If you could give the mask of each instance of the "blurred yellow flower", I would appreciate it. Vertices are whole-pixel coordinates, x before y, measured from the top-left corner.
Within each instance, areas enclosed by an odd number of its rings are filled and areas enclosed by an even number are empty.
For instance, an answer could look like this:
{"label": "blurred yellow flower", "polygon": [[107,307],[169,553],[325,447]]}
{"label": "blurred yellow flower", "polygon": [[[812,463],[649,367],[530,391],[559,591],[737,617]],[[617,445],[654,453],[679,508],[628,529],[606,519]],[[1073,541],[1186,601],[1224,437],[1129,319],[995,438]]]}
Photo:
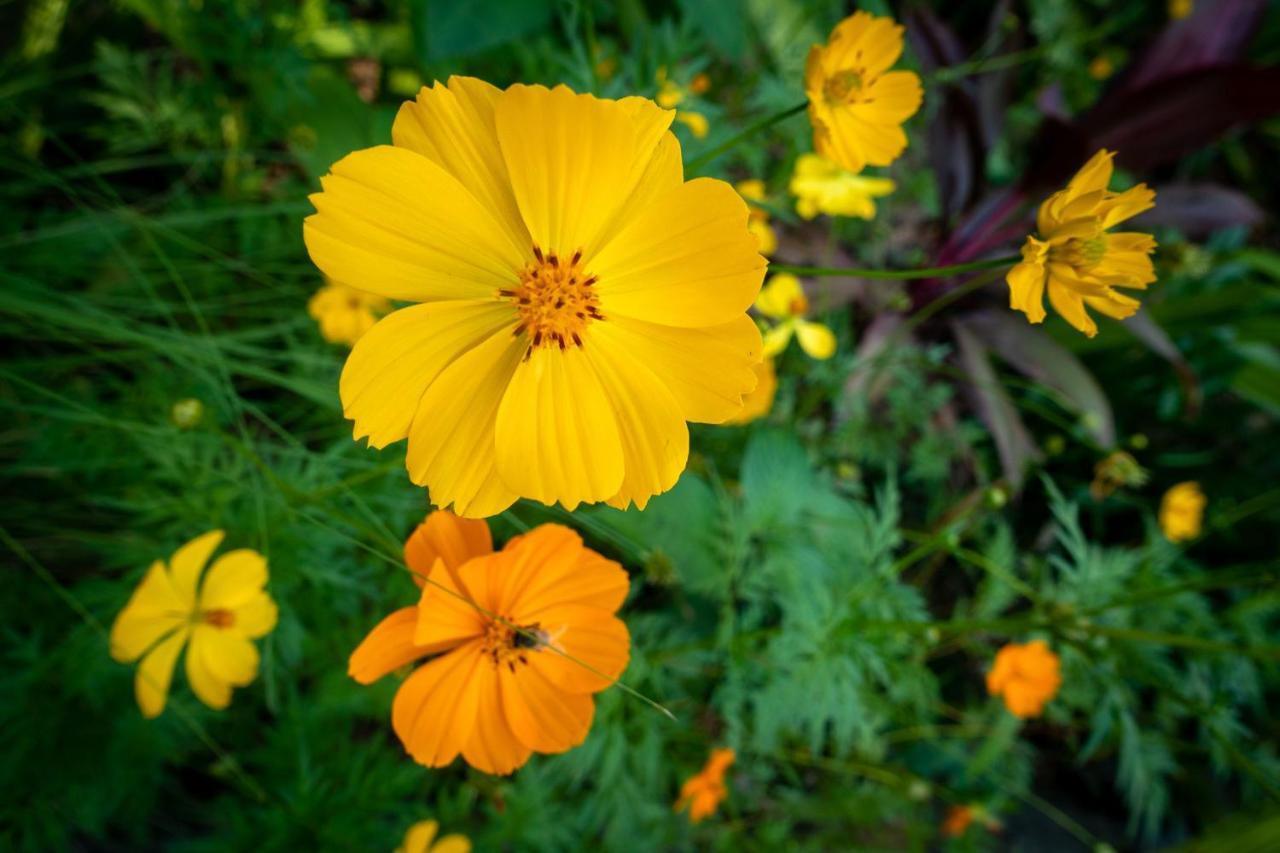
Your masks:
{"label": "blurred yellow flower", "polygon": [[888,17],[875,17],[861,10],[840,22],[833,30],[826,45],[814,45],[809,52],[805,76],[810,120],[814,130],[814,148],[818,153],[857,174],[867,165],[887,166],[901,154],[908,142],[901,125],[919,110],[923,94],[919,77],[911,71],[889,71],[903,50],[903,28]]}
{"label": "blurred yellow flower", "polygon": [[614,615],[629,592],[629,577],[620,565],[585,547],[574,530],[547,523],[509,541],[501,551],[494,552],[486,523],[437,510],[413,533],[405,547],[406,562],[423,588],[418,604],[392,612],[368,634],[349,659],[349,675],[361,684],[369,684],[402,667],[434,655],[400,684],[392,708],[392,727],[414,761],[429,767],[446,767],[460,755],[470,766],[487,773],[506,775],[523,765],[533,753],[561,753],[583,742],[594,716],[594,694],[609,687],[628,665],[630,640],[626,625]]}
{"label": "blurred yellow flower", "polygon": [[1163,497],[1159,514],[1159,523],[1162,531],[1168,540],[1175,543],[1197,538],[1201,533],[1203,513],[1207,501],[1197,482],[1187,480],[1170,488]]}
{"label": "blurred yellow flower", "polygon": [[1010,308],[1024,312],[1031,323],[1041,323],[1046,315],[1043,303],[1046,287],[1050,303],[1067,322],[1091,338],[1097,333],[1097,327],[1084,306],[1120,320],[1133,315],[1141,307],[1139,301],[1116,291],[1116,287],[1143,289],[1156,278],[1150,256],[1156,245],[1154,238],[1141,232],[1107,232],[1115,225],[1154,206],[1155,193],[1143,183],[1119,194],[1106,190],[1113,172],[1113,153],[1102,149],[1071,179],[1066,188],[1050,196],[1039,208],[1036,235],[1029,235],[1022,250],[1023,260],[1012,268],[1006,277],[1010,290]]}
{"label": "blurred yellow flower", "polygon": [[701,113],[693,111],[679,110],[676,114],[676,120],[688,127],[693,136],[698,139],[702,139],[706,137],[709,131],[709,123],[706,117]]}
{"label": "blurred yellow flower", "polygon": [[758,294],[766,263],[747,228],[747,206],[727,182],[704,178],[684,182],[679,144],[669,129],[674,115],[639,97],[607,100],[557,87],[515,85],[504,91],[476,79],[455,77],[402,106],[393,128],[394,145],[361,150],[336,163],[312,200],[319,211],[305,221],[304,234],[312,260],[329,276],[390,298],[423,303],[389,313],[354,346],[338,389],[355,435],[378,449],[407,436],[406,466],[413,481],[429,488],[432,502],[472,518],[497,514],[521,496],[572,509],[585,501],[640,506],[675,483],[688,461],[688,421],[719,423],[741,409],[741,397],[755,386],[753,366],[761,357],[759,330],[746,312]]}
{"label": "blurred yellow flower", "polygon": [[[658,105],[666,109],[673,109],[683,102],[689,94],[701,94],[709,89],[709,78],[704,74],[697,75],[687,89],[669,78],[665,66],[658,69],[657,78],[660,87],[655,99]],[[709,131],[709,123],[704,114],[695,111],[678,110],[675,119],[688,127],[694,137],[698,139],[705,138]]]}
{"label": "blurred yellow flower", "polygon": [[1114,451],[1096,463],[1090,490],[1092,497],[1096,500],[1102,500],[1114,493],[1118,488],[1142,486],[1148,479],[1148,472],[1141,467],[1132,455],[1124,451]]}
{"label": "blurred yellow flower", "polygon": [[156,560],[117,617],[110,633],[110,653],[115,660],[126,664],[142,658],[135,676],[135,695],[143,715],[153,719],[163,711],[178,655],[186,645],[186,676],[193,691],[203,703],[217,710],[230,704],[232,689],[252,683],[259,667],[259,655],[252,641],[269,633],[277,623],[277,607],[264,588],[268,578],[267,564],[262,555],[245,548],[224,553],[204,574],[204,568],[225,535],[221,530],[212,530],[186,543],[173,554],[168,564]]}
{"label": "blurred yellow flower", "polygon": [[1193,0],[1169,0],[1168,5],[1168,14],[1171,19],[1176,20],[1180,20],[1189,16],[1192,12],[1194,8],[1194,4]]}
{"label": "blurred yellow flower", "polygon": [[1114,64],[1110,58],[1104,55],[1099,55],[1092,60],[1088,67],[1088,72],[1093,79],[1101,81],[1109,78],[1114,72]]}
{"label": "blurred yellow flower", "polygon": [[391,304],[387,298],[328,280],[309,300],[308,309],[310,316],[318,322],[322,336],[330,343],[339,343],[351,346],[376,323],[378,318],[390,310]]}
{"label": "blurred yellow flower", "polygon": [[755,366],[758,381],[755,389],[743,398],[743,410],[725,421],[725,425],[741,425],[767,415],[771,409],[777,388],[776,368],[772,358],[766,358]]}
{"label": "blurred yellow flower", "polygon": [[1002,696],[1007,710],[1016,717],[1025,718],[1037,717],[1042,713],[1044,705],[1055,696],[1061,685],[1059,659],[1042,640],[1033,640],[1025,644],[1008,644],[999,650],[986,680],[989,694]]}
{"label": "blurred yellow flower", "polygon": [[774,253],[777,247],[777,236],[769,220],[769,214],[765,207],[750,202],[762,202],[767,198],[764,182],[758,179],[748,179],[737,183],[736,188],[739,194],[749,202],[748,228],[757,238],[759,242],[758,251],[763,255],[768,256]]}
{"label": "blurred yellow flower", "polygon": [[798,339],[803,350],[814,359],[824,360],[830,358],[836,350],[836,338],[832,331],[823,324],[806,320],[809,304],[799,279],[789,273],[778,273],[769,279],[754,305],[760,314],[775,321],[764,335],[764,352],[766,357],[773,357],[785,350],[793,335]]}
{"label": "blurred yellow flower", "polygon": [[424,820],[413,824],[407,832],[400,846],[396,849],[395,853],[470,853],[472,846],[470,840],[460,834],[452,834],[436,839],[439,827],[436,820]]}
{"label": "blurred yellow flower", "polygon": [[736,756],[734,750],[727,748],[718,748],[713,750],[703,769],[683,783],[680,795],[672,810],[679,812],[688,808],[690,822],[698,823],[716,812],[721,802],[727,797],[728,791],[724,779],[727,769],[734,763]]}
{"label": "blurred yellow flower", "polygon": [[817,154],[804,154],[798,158],[790,183],[790,191],[797,197],[796,210],[806,220],[815,218],[819,213],[835,216],[848,216],[871,220],[876,214],[875,198],[885,196],[893,192],[897,186],[892,180],[855,174]]}

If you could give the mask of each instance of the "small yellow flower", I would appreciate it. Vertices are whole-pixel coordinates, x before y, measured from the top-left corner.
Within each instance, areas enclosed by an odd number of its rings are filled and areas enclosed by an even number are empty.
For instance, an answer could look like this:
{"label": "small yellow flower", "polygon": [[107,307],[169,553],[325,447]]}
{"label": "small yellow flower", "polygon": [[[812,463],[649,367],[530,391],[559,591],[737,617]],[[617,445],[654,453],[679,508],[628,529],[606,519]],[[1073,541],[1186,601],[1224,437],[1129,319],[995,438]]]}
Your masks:
{"label": "small yellow flower", "polygon": [[816,151],[856,174],[867,165],[887,166],[901,154],[908,142],[901,125],[919,110],[923,94],[919,77],[911,71],[888,71],[903,52],[903,28],[888,17],[876,17],[860,11],[840,22],[833,30],[826,45],[813,45],[809,54],[804,78]]}
{"label": "small yellow flower", "polygon": [[798,339],[803,350],[814,359],[824,360],[830,358],[836,350],[836,340],[832,331],[823,324],[806,320],[805,316],[809,310],[809,303],[799,279],[789,273],[777,273],[765,285],[755,303],[756,310],[764,316],[776,321],[764,334],[764,353],[766,357],[773,357],[785,350],[794,334]]}
{"label": "small yellow flower", "polygon": [[277,607],[264,588],[268,578],[267,561],[253,550],[241,549],[225,553],[204,573],[205,566],[225,535],[216,529],[195,538],[174,552],[169,562],[155,561],[114,622],[110,636],[110,654],[118,662],[129,663],[141,658],[135,678],[135,697],[144,716],[154,718],[163,711],[177,657],[186,645],[186,675],[195,696],[211,708],[222,709],[230,703],[232,688],[246,686],[254,680],[259,666],[259,655],[252,641],[272,631],[277,621]]}
{"label": "small yellow flower", "polygon": [[376,323],[379,316],[388,312],[392,306],[387,298],[328,280],[309,300],[308,309],[310,316],[318,322],[322,336],[330,343],[339,343],[351,346]]}
{"label": "small yellow flower", "polygon": [[766,192],[764,182],[758,179],[749,179],[739,182],[736,186],[737,191],[749,204],[748,230],[756,236],[759,242],[758,252],[766,256],[772,255],[777,250],[777,236],[769,220],[769,212],[757,203],[766,200]]}
{"label": "small yellow flower", "polygon": [[1066,188],[1050,196],[1039,208],[1036,235],[1029,235],[1022,250],[1023,260],[1012,268],[1006,277],[1010,290],[1010,308],[1024,312],[1031,323],[1041,323],[1046,315],[1043,303],[1046,288],[1051,305],[1070,324],[1091,338],[1098,332],[1085,306],[1120,320],[1133,315],[1141,307],[1139,301],[1116,291],[1116,287],[1143,289],[1156,279],[1150,255],[1157,245],[1150,235],[1138,232],[1107,232],[1115,225],[1154,206],[1155,193],[1143,183],[1119,194],[1106,190],[1113,171],[1113,153],[1102,149],[1071,179]]}
{"label": "small yellow flower", "polygon": [[[689,94],[701,94],[709,89],[709,80],[704,73],[697,75],[687,89],[669,78],[665,67],[660,67],[656,76],[660,87],[655,99],[659,106],[672,110],[685,101]],[[678,110],[675,119],[685,125],[696,139],[704,139],[709,131],[709,123],[705,115],[699,112],[686,110]]]}
{"label": "small yellow flower", "polygon": [[771,409],[777,388],[777,378],[775,365],[772,358],[766,358],[755,367],[758,382],[754,390],[743,398],[743,410],[724,422],[727,425],[738,425],[745,424],[767,415]]}
{"label": "small yellow flower", "polygon": [[1007,644],[998,651],[992,668],[987,676],[987,687],[990,695],[1001,695],[1008,711],[1015,716],[1023,719],[1040,716],[1045,704],[1055,696],[1061,685],[1060,664],[1058,658],[1042,640],[1033,640],[1025,644]]}
{"label": "small yellow flower", "polygon": [[470,853],[472,846],[470,840],[459,834],[452,834],[436,839],[439,824],[434,820],[422,820],[411,826],[395,853]]}
{"label": "small yellow flower", "polygon": [[896,184],[887,178],[867,177],[853,173],[817,154],[804,154],[798,158],[790,183],[790,191],[797,196],[796,211],[808,221],[821,213],[834,216],[848,216],[871,220],[876,214],[875,198],[886,196],[895,190]]}
{"label": "small yellow flower", "polygon": [[1093,79],[1101,81],[1110,77],[1114,72],[1114,64],[1110,58],[1104,55],[1099,55],[1092,60],[1088,67],[1088,72]]}
{"label": "small yellow flower", "polygon": [[703,139],[709,134],[709,123],[704,114],[694,111],[678,110],[676,114],[676,120],[688,127],[693,136],[697,139]]}
{"label": "small yellow flower", "polygon": [[1194,8],[1194,4],[1193,0],[1169,0],[1168,5],[1168,14],[1171,19],[1176,20],[1180,20],[1189,16],[1192,12]]}
{"label": "small yellow flower", "polygon": [[705,178],[684,181],[679,142],[670,130],[674,115],[644,98],[604,99],[558,87],[514,85],[503,91],[476,79],[455,77],[402,106],[392,129],[393,144],[357,151],[335,164],[312,199],[318,211],[303,224],[310,257],[326,275],[387,297],[417,303],[384,316],[352,349],[339,383],[345,415],[376,449],[407,437],[406,467],[413,482],[428,487],[432,503],[472,518],[496,515],[521,497],[566,507],[604,501],[623,509],[672,488],[688,461],[688,421],[719,423],[741,409],[741,397],[755,386],[753,366],[761,357],[759,330],[746,312],[758,294],[766,265],[747,226],[748,207],[727,182]]}
{"label": "small yellow flower", "polygon": [[1091,496],[1096,500],[1102,500],[1108,497],[1121,487],[1135,487],[1143,485],[1149,477],[1147,471],[1141,467],[1132,455],[1124,451],[1114,451],[1095,465],[1094,478],[1090,487]]}
{"label": "small yellow flower", "polygon": [[734,750],[727,748],[718,748],[713,750],[707,762],[701,771],[690,778],[683,784],[680,795],[673,808],[676,812],[689,808],[689,818],[692,823],[698,823],[716,812],[720,803],[729,795],[724,779],[727,769],[734,763],[736,756]]}
{"label": "small yellow flower", "polygon": [[1159,516],[1159,523],[1162,531],[1168,540],[1175,543],[1197,538],[1201,533],[1203,513],[1207,501],[1198,484],[1192,480],[1175,485],[1166,492],[1162,499]]}

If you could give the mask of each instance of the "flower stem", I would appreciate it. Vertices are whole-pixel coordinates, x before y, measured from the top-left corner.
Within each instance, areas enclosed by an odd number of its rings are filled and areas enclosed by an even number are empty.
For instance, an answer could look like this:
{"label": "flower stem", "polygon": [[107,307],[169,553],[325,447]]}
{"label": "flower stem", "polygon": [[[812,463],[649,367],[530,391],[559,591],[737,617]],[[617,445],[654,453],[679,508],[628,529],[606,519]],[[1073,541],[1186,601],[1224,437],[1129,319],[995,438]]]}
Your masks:
{"label": "flower stem", "polygon": [[802,276],[819,277],[840,276],[873,279],[896,280],[906,280],[953,276],[969,272],[993,269],[1015,264],[1022,259],[1019,255],[946,266],[906,270],[888,270],[852,268],[798,266],[782,264],[770,264],[769,268],[771,272],[784,272]]}
{"label": "flower stem", "polygon": [[764,118],[749,126],[737,134],[708,151],[689,161],[686,165],[686,170],[690,173],[695,173],[723,153],[760,131],[770,126],[805,110],[808,105],[806,101]]}

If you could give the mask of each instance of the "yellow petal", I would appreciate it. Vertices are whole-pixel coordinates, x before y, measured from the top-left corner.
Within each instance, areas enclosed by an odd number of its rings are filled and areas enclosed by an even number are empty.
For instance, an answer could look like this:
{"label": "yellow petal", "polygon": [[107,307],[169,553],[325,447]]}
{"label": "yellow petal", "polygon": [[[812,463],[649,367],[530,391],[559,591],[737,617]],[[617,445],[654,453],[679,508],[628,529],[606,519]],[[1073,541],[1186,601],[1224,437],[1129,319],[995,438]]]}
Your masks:
{"label": "yellow petal", "polygon": [[194,608],[197,598],[197,589],[200,575],[212,554],[224,538],[224,533],[220,530],[213,530],[190,541],[178,549],[170,559],[170,575],[175,590],[190,609]]}
{"label": "yellow petal", "polygon": [[906,134],[898,124],[881,122],[878,117],[873,121],[848,109],[835,109],[830,112],[829,135],[824,146],[817,148],[819,153],[837,162],[849,171],[860,172],[866,165],[887,166],[900,156],[907,146],[908,140]]}
{"label": "yellow petal", "polygon": [[604,345],[619,348],[630,353],[653,372],[665,385],[677,402],[686,421],[718,424],[739,410],[741,397],[752,389],[752,364],[761,357],[762,343],[759,329],[749,316],[743,315],[727,324],[695,329],[680,328],[635,320],[620,315],[593,327],[592,332]]}
{"label": "yellow petal", "polygon": [[808,301],[800,281],[797,277],[789,273],[779,273],[770,277],[767,283],[760,292],[755,302],[755,309],[769,318],[782,319],[807,311]]}
{"label": "yellow petal", "polygon": [[524,351],[511,334],[514,322],[458,358],[435,379],[420,400],[410,431],[406,465],[412,481],[429,489],[432,502],[465,517],[488,517],[504,510],[519,496],[498,478],[495,467],[495,427],[498,408]]}
{"label": "yellow petal", "polygon": [[188,655],[197,655],[201,657],[209,672],[218,680],[234,686],[243,686],[251,683],[256,676],[259,664],[259,655],[253,643],[235,630],[222,629],[205,624],[197,624],[193,630]]}
{"label": "yellow petal", "polygon": [[500,96],[496,106],[496,129],[517,203],[535,245],[566,256],[582,249],[590,257],[598,235],[610,224],[614,213],[633,191],[654,156],[659,140],[669,127],[674,115],[645,100],[635,98],[617,102],[576,94],[563,85],[551,91],[541,86],[513,85]]}
{"label": "yellow petal", "polygon": [[177,657],[187,639],[188,633],[187,629],[181,628],[155,646],[143,659],[139,665],[135,677],[135,694],[140,710],[146,718],[153,718],[159,715],[164,709]]}
{"label": "yellow petal", "polygon": [[1103,217],[1103,228],[1109,228],[1155,206],[1155,192],[1144,184],[1140,184],[1117,195],[1099,206],[1099,212]]}
{"label": "yellow petal", "polygon": [[660,138],[653,156],[633,191],[614,213],[612,221],[598,233],[592,252],[597,248],[606,245],[616,237],[619,232],[657,199],[678,188],[684,181],[680,142],[672,132],[668,131]]}
{"label": "yellow petal", "polygon": [[185,621],[193,608],[177,594],[164,564],[157,560],[151,566],[126,605],[117,616],[112,626],[109,643],[111,657],[120,662],[130,662],[137,659],[161,637]]}
{"label": "yellow petal", "polygon": [[205,579],[200,595],[200,606],[204,609],[233,609],[255,597],[266,584],[268,577],[267,562],[261,554],[249,549],[239,549],[226,553],[214,562]]}
{"label": "yellow petal", "polygon": [[920,108],[923,98],[923,91],[920,79],[915,73],[908,71],[892,71],[871,82],[866,91],[868,102],[851,105],[852,112],[862,118],[879,124],[901,124],[914,115]]}
{"label": "yellow petal", "polygon": [[494,112],[502,91],[483,81],[471,77],[451,76],[446,85],[436,82],[431,88],[423,87],[414,101],[402,104],[392,129],[394,145],[412,150],[433,161],[458,180],[498,221],[512,244],[523,247],[532,243],[518,210],[498,140]]}
{"label": "yellow petal", "polygon": [[786,320],[765,331],[763,338],[763,352],[766,359],[775,357],[785,350],[791,339],[795,324],[792,320]]}
{"label": "yellow petal", "polygon": [[726,182],[702,178],[684,184],[660,196],[638,213],[589,262],[591,271],[599,277],[598,290],[605,318],[617,314],[668,325],[692,327],[725,324],[747,310],[759,291],[767,261],[757,253],[757,241],[747,228],[748,210],[744,201]]}
{"label": "yellow petal", "polygon": [[837,343],[834,333],[825,325],[818,323],[806,321],[797,321],[796,335],[802,348],[807,354],[816,359],[823,360],[830,358],[835,352]]}
{"label": "yellow petal", "polygon": [[776,232],[766,219],[752,218],[748,224],[748,229],[758,240],[757,251],[761,254],[767,256],[773,254],[777,248],[777,239]]}
{"label": "yellow petal", "polygon": [[1049,279],[1048,288],[1049,299],[1055,311],[1059,314],[1071,325],[1089,337],[1095,336],[1097,332],[1096,324],[1088,314],[1080,294],[1051,275]]}
{"label": "yellow petal", "polygon": [[1071,200],[1089,193],[1106,190],[1112,176],[1114,152],[1101,149],[1075,174],[1066,187],[1066,199]]}
{"label": "yellow petal", "polygon": [[451,834],[441,838],[431,849],[430,853],[471,853],[472,847],[471,842],[466,837],[459,834]]}
{"label": "yellow petal", "polygon": [[260,591],[247,601],[234,606],[234,627],[250,639],[264,636],[275,628],[278,618],[278,607],[266,591]]}
{"label": "yellow petal", "polygon": [[530,248],[513,244],[494,213],[485,208],[451,175],[428,158],[403,148],[379,146],[351,154],[333,165],[331,174],[321,179],[323,191],[310,197],[318,212],[304,220],[304,239],[313,262],[329,277],[390,298],[422,302],[438,300],[495,298],[498,290],[509,286],[527,259]]}
{"label": "yellow petal", "polygon": [[403,308],[382,319],[358,341],[343,369],[339,387],[345,417],[354,421],[353,437],[358,440],[368,435],[370,445],[379,449],[406,436],[424,393],[438,375],[463,354],[516,320],[516,311],[505,301],[457,301],[437,302]]}
{"label": "yellow petal", "polygon": [[1043,322],[1046,313],[1043,305],[1046,273],[1043,265],[1029,262],[1023,262],[1014,266],[1005,277],[1010,289],[1010,307],[1025,313],[1029,322],[1036,324]]}
{"label": "yellow petal", "polygon": [[866,12],[859,11],[841,21],[832,31],[825,50],[824,65],[832,71],[850,67],[857,67],[869,76],[877,75],[889,68],[896,62],[903,50],[903,27],[888,17],[875,17]]}
{"label": "yellow petal", "polygon": [[611,505],[624,510],[632,501],[642,511],[651,496],[667,491],[674,485],[685,468],[689,446],[688,429],[680,406],[666,386],[635,356],[606,336],[594,334],[591,346],[584,350],[597,374],[617,423],[624,463],[624,475],[620,490],[608,500]]}
{"label": "yellow petal", "polygon": [[[623,484],[624,464],[617,422],[593,368],[580,348],[572,347],[566,350],[537,346],[516,370],[498,411],[496,430],[497,465],[502,481],[516,493],[550,504],[559,502],[572,511],[581,502],[598,502],[615,495]],[[585,346],[593,345],[589,335]]]}
{"label": "yellow petal", "polygon": [[470,737],[476,725],[480,692],[478,688],[479,667],[492,665],[481,653],[481,641],[474,642],[445,654],[418,668],[400,687],[393,702],[392,715],[393,727],[409,754],[418,762],[429,767],[442,767],[453,761]]}
{"label": "yellow petal", "polygon": [[397,853],[429,853],[430,847],[438,831],[438,823],[433,820],[424,820],[416,823],[408,830]]}
{"label": "yellow petal", "polygon": [[[202,648],[194,644],[188,648],[185,661],[185,666],[188,683],[196,697],[207,706],[216,710],[224,709],[230,704],[232,692],[231,684],[217,676],[211,668]],[[207,630],[216,630],[203,625]]]}
{"label": "yellow petal", "polygon": [[703,139],[708,135],[709,129],[709,122],[704,114],[694,111],[690,111],[682,110],[677,112],[676,120],[688,127],[692,135],[697,139]]}
{"label": "yellow petal", "polygon": [[1141,303],[1137,300],[1117,292],[1113,292],[1105,297],[1084,296],[1084,300],[1088,306],[1112,318],[1122,320],[1134,315],[1141,308]]}

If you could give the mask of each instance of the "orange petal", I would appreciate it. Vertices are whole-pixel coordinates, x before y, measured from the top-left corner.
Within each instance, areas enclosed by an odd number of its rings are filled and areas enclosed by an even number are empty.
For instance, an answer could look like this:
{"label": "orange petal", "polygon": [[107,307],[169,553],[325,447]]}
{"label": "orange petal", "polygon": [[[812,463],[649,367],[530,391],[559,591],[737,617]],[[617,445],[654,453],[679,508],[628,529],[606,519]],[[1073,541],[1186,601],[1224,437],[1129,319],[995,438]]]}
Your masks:
{"label": "orange petal", "polygon": [[480,651],[481,643],[473,642],[441,656],[419,668],[406,680],[397,693],[392,708],[393,727],[409,754],[418,762],[428,767],[440,767],[448,764],[457,756],[475,728],[480,693],[476,684],[477,669],[484,661]]}
{"label": "orange petal", "polygon": [[500,685],[497,668],[486,661],[477,668],[475,680],[478,697],[477,715],[475,728],[462,750],[463,757],[473,767],[487,773],[506,775],[523,765],[528,759],[532,751],[518,740],[508,723],[501,704]]}
{"label": "orange petal", "polygon": [[536,576],[522,591],[520,597],[511,607],[512,617],[524,623],[540,620],[547,609],[568,605],[580,605],[598,609],[610,614],[617,611],[629,591],[629,577],[621,565],[584,547],[573,562],[549,562],[543,565]]}
{"label": "orange petal", "polygon": [[543,753],[556,753],[565,751],[582,743],[589,731],[594,712],[594,700],[590,694],[570,694],[558,688],[533,666],[521,666],[516,668],[498,667],[502,705],[507,721],[517,738],[528,748]]}
{"label": "orange petal", "polygon": [[529,657],[530,665],[536,668],[560,689],[574,693],[597,692],[610,686],[624,671],[629,660],[630,636],[623,621],[594,608],[568,605],[543,611],[538,621],[539,627],[552,638],[553,649],[544,649]]}
{"label": "orange petal", "polygon": [[421,587],[425,576],[429,575],[437,559],[441,560],[448,571],[455,572],[464,563],[473,557],[493,552],[492,539],[487,521],[480,519],[464,519],[446,510],[438,510],[429,514],[410,536],[404,547],[404,559],[413,576],[414,582]]}
{"label": "orange petal", "polygon": [[[491,602],[485,595],[483,584],[460,583],[459,578],[463,577],[463,570],[476,566],[465,575],[470,576],[482,573],[480,567],[493,560],[493,555],[476,558],[464,565],[457,574],[442,570],[443,561],[437,560],[431,582],[424,586],[417,610],[418,614],[413,641],[417,645],[438,648],[447,648],[484,634],[488,620],[485,611],[492,611]],[[477,588],[483,597],[477,597]]]}
{"label": "orange petal", "polygon": [[418,615],[418,607],[404,607],[394,612],[381,621],[366,637],[350,656],[348,672],[351,677],[361,684],[370,684],[402,666],[409,664],[434,651],[439,651],[441,646],[434,647],[417,645],[413,641]]}

